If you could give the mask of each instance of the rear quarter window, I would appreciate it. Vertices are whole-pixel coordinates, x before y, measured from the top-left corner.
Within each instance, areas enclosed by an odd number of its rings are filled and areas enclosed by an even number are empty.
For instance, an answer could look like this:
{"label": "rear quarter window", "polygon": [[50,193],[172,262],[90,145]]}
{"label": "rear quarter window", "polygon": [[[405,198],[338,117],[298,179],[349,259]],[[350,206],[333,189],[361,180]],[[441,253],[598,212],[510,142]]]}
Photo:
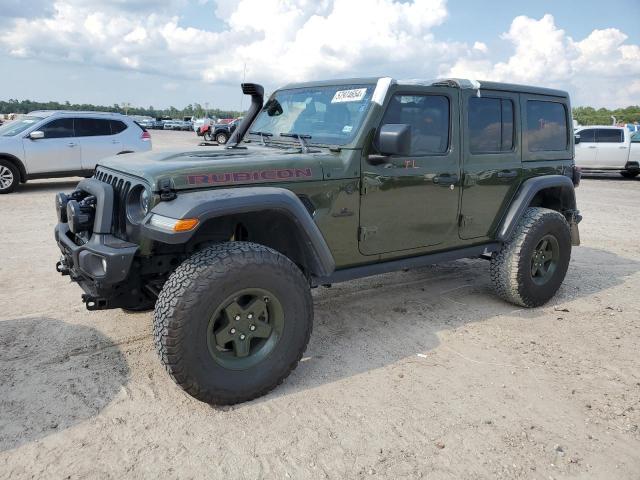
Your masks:
{"label": "rear quarter window", "polygon": [[124,122],[116,120],[112,120],[110,121],[111,129],[111,133],[115,135],[120,133],[127,129],[127,125]]}
{"label": "rear quarter window", "polygon": [[566,110],[565,106],[561,103],[549,101],[531,100],[526,101],[526,124],[525,126],[528,139],[528,152],[547,152],[564,151],[568,149],[568,138],[567,131]]}

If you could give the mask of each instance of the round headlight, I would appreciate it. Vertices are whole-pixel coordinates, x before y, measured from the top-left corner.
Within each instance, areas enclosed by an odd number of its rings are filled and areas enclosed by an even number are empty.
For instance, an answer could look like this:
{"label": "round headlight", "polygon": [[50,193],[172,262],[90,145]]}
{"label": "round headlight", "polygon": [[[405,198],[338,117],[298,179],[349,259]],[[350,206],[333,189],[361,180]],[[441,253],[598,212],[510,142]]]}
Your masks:
{"label": "round headlight", "polygon": [[140,224],[142,221],[149,211],[150,201],[150,193],[143,185],[138,185],[131,190],[127,198],[127,216],[130,222],[134,224]]}

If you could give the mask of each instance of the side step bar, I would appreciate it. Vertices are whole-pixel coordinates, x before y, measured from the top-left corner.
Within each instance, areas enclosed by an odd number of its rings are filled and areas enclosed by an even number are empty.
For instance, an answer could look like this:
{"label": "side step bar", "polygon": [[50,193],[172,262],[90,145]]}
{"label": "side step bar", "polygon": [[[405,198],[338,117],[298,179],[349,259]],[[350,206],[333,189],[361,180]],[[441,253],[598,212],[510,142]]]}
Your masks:
{"label": "side step bar", "polygon": [[390,272],[421,267],[434,264],[447,262],[465,258],[477,258],[496,251],[502,246],[498,241],[485,244],[448,251],[429,254],[417,257],[413,257],[354,267],[337,270],[328,276],[324,277],[312,277],[311,282],[311,286],[327,285]]}

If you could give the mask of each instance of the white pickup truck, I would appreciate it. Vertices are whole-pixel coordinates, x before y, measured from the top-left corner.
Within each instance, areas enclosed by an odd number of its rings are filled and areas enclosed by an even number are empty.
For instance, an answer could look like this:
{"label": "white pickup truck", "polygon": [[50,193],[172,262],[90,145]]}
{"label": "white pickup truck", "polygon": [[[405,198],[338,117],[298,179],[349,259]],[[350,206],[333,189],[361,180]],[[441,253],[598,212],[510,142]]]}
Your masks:
{"label": "white pickup truck", "polygon": [[608,126],[585,126],[575,129],[575,165],[585,170],[608,171],[619,171],[625,178],[632,178],[640,174],[640,135],[636,132],[635,134],[624,127]]}

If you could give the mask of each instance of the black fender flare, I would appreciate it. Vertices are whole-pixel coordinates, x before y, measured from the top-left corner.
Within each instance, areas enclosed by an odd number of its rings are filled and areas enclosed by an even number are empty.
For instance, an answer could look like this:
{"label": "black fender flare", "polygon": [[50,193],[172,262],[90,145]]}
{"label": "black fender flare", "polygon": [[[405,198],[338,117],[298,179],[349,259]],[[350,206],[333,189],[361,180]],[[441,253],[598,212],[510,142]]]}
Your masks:
{"label": "black fender flare", "polygon": [[571,178],[563,175],[546,175],[544,176],[529,178],[522,183],[507,212],[503,218],[497,232],[497,239],[504,242],[509,239],[518,222],[537,193],[548,188],[560,188],[563,196],[563,204],[566,210],[576,210],[576,204],[574,184]]}
{"label": "black fender flare", "polygon": [[[175,199],[167,202],[162,202],[155,206],[143,222],[142,235],[155,241],[170,244],[185,244],[196,234],[199,227],[210,219],[237,214],[257,212],[276,211],[283,214],[294,223],[303,242],[303,246],[311,261],[310,269],[312,274],[318,276],[327,276],[335,270],[335,260],[320,230],[299,198],[291,191],[283,188],[273,187],[239,187],[179,193]],[[155,214],[175,219],[197,218],[199,223],[197,228],[188,232],[171,233],[160,229],[150,224],[151,216]]]}
{"label": "black fender flare", "polygon": [[0,153],[0,159],[4,159],[14,164],[18,170],[20,175],[19,181],[23,183],[27,181],[28,176],[25,165],[23,163],[19,158],[13,155],[6,153]]}

